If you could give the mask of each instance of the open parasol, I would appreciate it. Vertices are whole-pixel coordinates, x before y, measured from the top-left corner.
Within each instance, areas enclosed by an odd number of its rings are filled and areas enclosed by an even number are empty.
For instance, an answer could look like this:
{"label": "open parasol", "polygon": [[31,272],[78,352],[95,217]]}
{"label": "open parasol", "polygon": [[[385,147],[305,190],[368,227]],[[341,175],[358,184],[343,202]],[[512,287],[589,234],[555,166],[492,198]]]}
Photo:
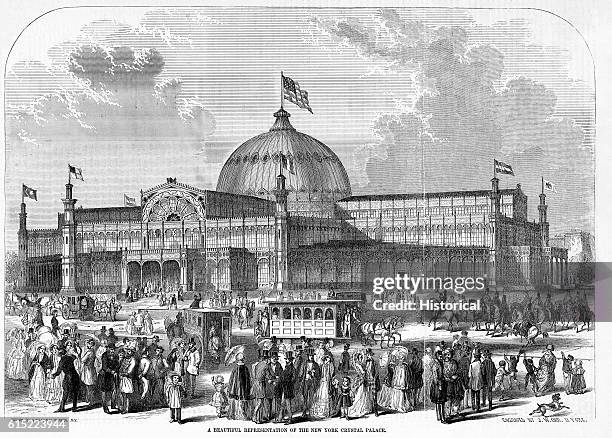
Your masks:
{"label": "open parasol", "polygon": [[399,358],[400,357],[406,357],[409,355],[409,351],[406,347],[402,346],[397,346],[395,347],[394,347],[390,354],[391,357]]}
{"label": "open parasol", "polygon": [[238,345],[233,347],[227,352],[224,363],[225,363],[225,367],[232,363],[236,361],[238,355],[240,354],[244,355],[245,346],[243,345]]}
{"label": "open parasol", "polygon": [[260,350],[268,350],[271,348],[272,344],[271,340],[269,339],[264,339],[258,342],[258,346]]}
{"label": "open parasol", "polygon": [[171,350],[178,347],[178,345],[182,342],[186,344],[185,340],[181,337],[174,337],[169,343],[169,349]]}
{"label": "open parasol", "polygon": [[37,336],[37,341],[45,345],[45,347],[49,347],[53,344],[57,344],[58,339],[57,338],[57,337],[50,332],[43,332]]}

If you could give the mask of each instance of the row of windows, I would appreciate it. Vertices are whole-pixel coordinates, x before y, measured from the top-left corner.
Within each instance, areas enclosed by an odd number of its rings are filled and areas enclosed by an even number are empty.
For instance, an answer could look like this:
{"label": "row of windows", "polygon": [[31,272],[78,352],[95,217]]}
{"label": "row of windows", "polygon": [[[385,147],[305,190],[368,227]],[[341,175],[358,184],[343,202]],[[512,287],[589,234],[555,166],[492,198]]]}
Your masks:
{"label": "row of windows", "polygon": [[305,307],[301,308],[297,307],[292,308],[288,307],[278,308],[280,307],[273,307],[271,312],[272,319],[285,319],[324,320],[334,320],[335,318],[334,312],[332,308],[327,308],[325,309],[317,307]]}

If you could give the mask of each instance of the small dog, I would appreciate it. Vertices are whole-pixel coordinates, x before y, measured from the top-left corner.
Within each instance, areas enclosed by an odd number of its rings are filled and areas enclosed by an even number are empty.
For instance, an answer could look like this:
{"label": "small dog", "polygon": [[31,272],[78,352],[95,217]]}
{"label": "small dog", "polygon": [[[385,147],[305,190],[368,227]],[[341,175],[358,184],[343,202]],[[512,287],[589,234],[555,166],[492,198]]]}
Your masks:
{"label": "small dog", "polygon": [[561,397],[559,393],[555,393],[552,397],[552,401],[549,403],[539,404],[538,402],[538,407],[533,411],[529,415],[539,414],[545,417],[547,411],[553,412],[557,412],[566,409],[570,409],[569,407],[564,405],[561,401]]}

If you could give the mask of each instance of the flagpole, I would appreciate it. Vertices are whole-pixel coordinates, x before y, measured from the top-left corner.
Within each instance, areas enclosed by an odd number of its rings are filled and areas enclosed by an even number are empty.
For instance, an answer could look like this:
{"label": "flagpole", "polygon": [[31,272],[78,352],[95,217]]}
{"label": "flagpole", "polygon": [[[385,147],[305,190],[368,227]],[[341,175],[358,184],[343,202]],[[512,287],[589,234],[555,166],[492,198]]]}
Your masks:
{"label": "flagpole", "polygon": [[71,184],[71,175],[70,168],[70,164],[68,163],[69,174],[68,183],[69,184]]}
{"label": "flagpole", "polygon": [[541,193],[544,194],[544,180],[542,175],[541,180]]}
{"label": "flagpole", "polygon": [[23,205],[24,201],[24,186],[25,186],[22,182],[22,191],[21,202]]}
{"label": "flagpole", "polygon": [[284,109],[283,104],[284,99],[283,98],[283,71],[281,71],[280,86],[280,101],[281,109]]}

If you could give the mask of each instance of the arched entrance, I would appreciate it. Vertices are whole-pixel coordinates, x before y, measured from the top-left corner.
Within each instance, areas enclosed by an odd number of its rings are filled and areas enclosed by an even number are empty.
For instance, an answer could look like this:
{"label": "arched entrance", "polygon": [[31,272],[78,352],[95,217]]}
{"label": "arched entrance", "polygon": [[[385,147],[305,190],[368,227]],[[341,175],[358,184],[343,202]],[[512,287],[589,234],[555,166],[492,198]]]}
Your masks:
{"label": "arched entrance", "polygon": [[163,262],[162,271],[162,276],[165,289],[169,288],[178,287],[180,283],[180,268],[179,263],[175,260],[168,260]]}
{"label": "arched entrance", "polygon": [[159,286],[161,281],[161,271],[159,262],[155,261],[146,261],[142,266],[142,279],[143,285]]}
{"label": "arched entrance", "polygon": [[130,261],[127,266],[128,276],[128,286],[135,287],[141,284],[141,267],[139,263],[135,261]]}

